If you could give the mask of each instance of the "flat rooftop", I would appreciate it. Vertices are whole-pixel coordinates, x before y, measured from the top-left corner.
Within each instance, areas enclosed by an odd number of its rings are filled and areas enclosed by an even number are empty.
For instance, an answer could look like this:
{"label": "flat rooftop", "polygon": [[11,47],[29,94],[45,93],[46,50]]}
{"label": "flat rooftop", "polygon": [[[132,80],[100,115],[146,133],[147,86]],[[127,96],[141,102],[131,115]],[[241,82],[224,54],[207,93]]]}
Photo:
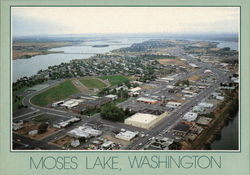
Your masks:
{"label": "flat rooftop", "polygon": [[137,122],[147,124],[151,123],[153,121],[158,118],[158,116],[150,114],[141,113],[137,113],[135,114],[125,120],[130,121]]}

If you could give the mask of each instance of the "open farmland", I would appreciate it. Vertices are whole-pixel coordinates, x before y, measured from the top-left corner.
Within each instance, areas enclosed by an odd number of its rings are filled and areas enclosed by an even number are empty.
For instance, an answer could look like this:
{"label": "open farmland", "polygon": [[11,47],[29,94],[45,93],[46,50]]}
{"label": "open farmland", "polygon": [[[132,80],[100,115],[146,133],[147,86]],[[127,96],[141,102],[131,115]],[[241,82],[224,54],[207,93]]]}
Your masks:
{"label": "open farmland", "polygon": [[70,80],[66,80],[68,81],[65,81],[59,85],[49,89],[39,94],[31,99],[31,102],[36,105],[41,106],[45,106],[53,102],[61,100],[70,96],[71,95],[79,92],[75,86],[74,86]]}
{"label": "open farmland", "polygon": [[121,75],[113,75],[109,76],[104,76],[98,77],[103,80],[108,80],[112,86],[118,85],[129,81],[130,80],[126,77]]}

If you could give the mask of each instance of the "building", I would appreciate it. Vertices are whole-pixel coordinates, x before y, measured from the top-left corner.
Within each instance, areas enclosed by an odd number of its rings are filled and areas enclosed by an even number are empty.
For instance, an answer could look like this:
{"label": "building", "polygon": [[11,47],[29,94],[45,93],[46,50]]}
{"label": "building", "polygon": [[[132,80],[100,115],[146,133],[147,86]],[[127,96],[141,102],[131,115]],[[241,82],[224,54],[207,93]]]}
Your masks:
{"label": "building", "polygon": [[53,124],[53,127],[58,128],[64,128],[70,125],[71,124],[72,124],[81,120],[81,119],[77,117],[73,117],[68,120],[60,122],[56,124]]}
{"label": "building", "polygon": [[74,129],[68,132],[67,135],[71,136],[75,138],[87,138],[100,136],[102,133],[102,131],[94,129],[90,127],[85,126],[81,126],[79,127]]}
{"label": "building", "polygon": [[194,111],[192,112],[204,112],[205,111],[204,107],[200,106],[194,106],[192,110]]}
{"label": "building", "polygon": [[187,112],[183,117],[183,119],[190,122],[191,121],[197,120],[196,119],[198,116],[198,114],[193,112]]}
{"label": "building", "polygon": [[197,64],[191,63],[189,65],[194,68],[198,68],[200,66],[195,65]]}
{"label": "building", "polygon": [[141,128],[148,129],[155,125],[157,123],[169,114],[166,112],[162,113],[164,114],[158,115],[149,114],[141,113],[137,113],[126,119],[125,119],[124,123],[130,125]]}
{"label": "building", "polygon": [[209,74],[213,72],[212,71],[208,69],[204,71],[205,74]]}
{"label": "building", "polygon": [[13,122],[12,124],[12,128],[15,132],[16,131],[23,128],[23,121],[22,120],[18,122]]}
{"label": "building", "polygon": [[59,106],[64,103],[64,100],[60,100],[62,101],[59,101],[52,103],[52,107],[56,107]]}
{"label": "building", "polygon": [[112,101],[117,99],[119,97],[116,95],[110,94],[105,96],[106,98],[110,98]]}
{"label": "building", "polygon": [[32,130],[28,132],[28,135],[34,135],[38,134],[38,130]]}
{"label": "building", "polygon": [[203,103],[199,103],[198,106],[206,108],[212,108],[213,106],[213,104],[212,103],[208,103],[202,102]]}
{"label": "building", "polygon": [[182,105],[182,103],[174,102],[171,101],[167,103],[166,106],[167,107],[172,108],[176,108]]}
{"label": "building", "polygon": [[141,102],[149,104],[154,104],[158,103],[158,101],[154,99],[143,97],[141,97],[136,100],[139,102]]}
{"label": "building", "polygon": [[202,125],[208,125],[212,120],[212,118],[204,117],[200,117],[196,123]]}
{"label": "building", "polygon": [[138,133],[136,132],[128,131],[124,131],[126,132],[121,132],[116,135],[115,137],[119,139],[125,140],[126,141],[130,141],[138,135]]}
{"label": "building", "polygon": [[137,87],[135,88],[129,89],[128,91],[128,95],[131,96],[139,95],[141,90],[143,90],[139,87]]}
{"label": "building", "polygon": [[80,141],[77,139],[75,139],[71,141],[71,145],[72,147],[76,147],[80,145]]}
{"label": "building", "polygon": [[110,102],[113,100],[111,98],[103,97],[101,98],[99,98],[95,100],[87,100],[80,103],[79,105],[87,108],[98,108],[102,105]]}
{"label": "building", "polygon": [[102,150],[103,149],[107,149],[113,146],[114,144],[115,143],[111,141],[107,141],[105,142],[101,145]]}
{"label": "building", "polygon": [[66,101],[59,106],[61,106],[65,107],[69,109],[79,105],[79,103],[80,103],[84,100],[76,99],[71,99],[67,101]]}

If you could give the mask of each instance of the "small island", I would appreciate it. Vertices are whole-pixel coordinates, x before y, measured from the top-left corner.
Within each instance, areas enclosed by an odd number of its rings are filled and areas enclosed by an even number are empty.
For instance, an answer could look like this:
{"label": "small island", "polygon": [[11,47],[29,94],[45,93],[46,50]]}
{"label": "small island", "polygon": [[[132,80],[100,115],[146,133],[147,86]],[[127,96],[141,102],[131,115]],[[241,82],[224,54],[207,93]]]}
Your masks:
{"label": "small island", "polygon": [[109,45],[94,45],[91,47],[109,47]]}

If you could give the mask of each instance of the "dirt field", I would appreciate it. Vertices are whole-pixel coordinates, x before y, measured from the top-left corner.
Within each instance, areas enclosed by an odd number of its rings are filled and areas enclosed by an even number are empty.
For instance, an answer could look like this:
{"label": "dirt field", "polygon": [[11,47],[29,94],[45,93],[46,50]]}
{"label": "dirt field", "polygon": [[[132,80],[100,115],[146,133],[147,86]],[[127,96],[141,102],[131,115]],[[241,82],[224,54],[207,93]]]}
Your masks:
{"label": "dirt field", "polygon": [[187,64],[185,62],[180,60],[181,59],[160,59],[156,60],[161,64],[166,65],[178,65],[183,66]]}
{"label": "dirt field", "polygon": [[60,147],[64,146],[71,143],[71,142],[73,138],[69,136],[65,136],[63,137],[62,137],[52,142],[52,144],[54,144]]}
{"label": "dirt field", "polygon": [[50,128],[50,126],[45,133],[41,134],[29,135],[28,133],[30,132],[28,131],[37,130],[39,126],[39,124],[31,123],[25,123],[24,126],[25,127],[21,129],[16,132],[17,133],[24,136],[31,138],[31,139],[40,140],[52,134],[58,130],[54,128]]}
{"label": "dirt field", "polygon": [[190,81],[197,81],[201,79],[201,76],[197,75],[194,75],[190,77],[187,79]]}

